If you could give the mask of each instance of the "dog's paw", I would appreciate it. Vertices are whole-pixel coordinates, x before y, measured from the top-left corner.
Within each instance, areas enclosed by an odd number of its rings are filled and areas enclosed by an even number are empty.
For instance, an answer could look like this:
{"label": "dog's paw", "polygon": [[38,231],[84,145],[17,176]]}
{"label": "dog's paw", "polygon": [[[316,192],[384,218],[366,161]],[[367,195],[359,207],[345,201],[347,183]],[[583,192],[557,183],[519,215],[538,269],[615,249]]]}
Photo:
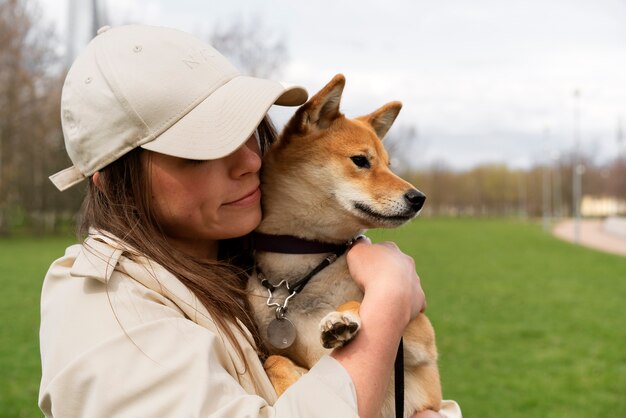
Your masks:
{"label": "dog's paw", "polygon": [[308,370],[298,366],[285,356],[273,355],[268,357],[264,364],[264,368],[279,397],[289,387],[298,380],[301,376],[305,374]]}
{"label": "dog's paw", "polygon": [[361,322],[359,316],[351,312],[331,312],[322,319],[320,323],[321,339],[323,347],[330,349],[343,346],[355,336],[361,326]]}

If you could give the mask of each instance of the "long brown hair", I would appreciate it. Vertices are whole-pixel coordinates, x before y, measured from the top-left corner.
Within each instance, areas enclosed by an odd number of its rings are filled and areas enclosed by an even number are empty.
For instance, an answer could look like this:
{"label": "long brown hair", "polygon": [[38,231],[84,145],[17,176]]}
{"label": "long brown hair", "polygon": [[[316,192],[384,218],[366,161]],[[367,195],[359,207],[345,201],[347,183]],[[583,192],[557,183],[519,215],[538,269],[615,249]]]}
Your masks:
{"label": "long brown hair", "polygon": [[[79,234],[84,238],[92,228],[121,241],[136,252],[136,256],[143,256],[163,266],[191,290],[207,309],[213,319],[234,345],[245,365],[245,359],[228,323],[239,325],[237,319],[251,332],[260,354],[265,354],[246,295],[246,283],[252,264],[252,254],[245,237],[220,242],[220,260],[214,261],[196,258],[177,249],[171,245],[161,227],[150,199],[150,177],[140,159],[142,148],[136,148],[101,170],[98,187],[90,178],[87,194],[83,206]],[[257,129],[257,134],[263,153],[276,138],[276,131],[269,117],[265,117]]]}

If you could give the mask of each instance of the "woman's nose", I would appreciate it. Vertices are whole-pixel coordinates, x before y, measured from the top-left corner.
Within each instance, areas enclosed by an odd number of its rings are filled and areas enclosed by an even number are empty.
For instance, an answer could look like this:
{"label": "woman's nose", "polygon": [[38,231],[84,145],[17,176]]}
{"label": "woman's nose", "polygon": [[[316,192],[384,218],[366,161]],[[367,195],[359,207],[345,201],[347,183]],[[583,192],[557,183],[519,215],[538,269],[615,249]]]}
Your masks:
{"label": "woman's nose", "polygon": [[249,173],[255,173],[259,171],[261,166],[261,160],[260,151],[256,137],[253,134],[245,143],[232,154],[230,155],[232,163],[232,171],[234,176],[240,176]]}

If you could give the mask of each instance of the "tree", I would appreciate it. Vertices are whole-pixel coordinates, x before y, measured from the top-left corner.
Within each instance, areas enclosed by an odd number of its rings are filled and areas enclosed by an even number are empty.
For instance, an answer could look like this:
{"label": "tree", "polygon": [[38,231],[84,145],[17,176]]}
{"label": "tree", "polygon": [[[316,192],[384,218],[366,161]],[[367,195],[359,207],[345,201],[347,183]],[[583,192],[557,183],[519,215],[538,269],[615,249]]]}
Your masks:
{"label": "tree", "polygon": [[416,166],[416,163],[424,152],[417,147],[422,143],[418,143],[419,139],[418,130],[416,125],[400,125],[391,129],[384,140],[385,147],[389,154],[391,162],[392,168],[398,174],[403,175],[407,173]]}
{"label": "tree", "polygon": [[47,207],[47,197],[53,188],[46,179],[59,159],[67,159],[62,151],[62,137],[60,128],[58,95],[60,91],[61,75],[60,57],[54,52],[54,32],[40,23],[41,12],[30,1],[4,0],[0,4],[0,234],[8,234],[12,223],[23,221],[38,221],[40,227],[47,211],[57,212],[52,208]]}
{"label": "tree", "polygon": [[264,25],[260,18],[256,17],[248,21],[240,19],[224,26],[219,24],[215,27],[209,39],[211,44],[231,61],[243,74],[259,77],[269,77],[276,76],[287,61],[287,49],[282,39],[269,31]]}

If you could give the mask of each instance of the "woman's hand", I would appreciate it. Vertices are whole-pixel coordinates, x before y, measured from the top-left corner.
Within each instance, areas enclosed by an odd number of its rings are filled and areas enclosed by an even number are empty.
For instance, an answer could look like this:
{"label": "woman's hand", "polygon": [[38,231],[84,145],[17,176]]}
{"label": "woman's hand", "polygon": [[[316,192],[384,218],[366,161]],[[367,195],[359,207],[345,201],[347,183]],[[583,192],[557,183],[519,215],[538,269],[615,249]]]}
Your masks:
{"label": "woman's hand", "polygon": [[[351,276],[364,292],[367,298],[380,304],[380,309],[390,315],[398,314],[405,325],[426,308],[425,296],[421,286],[419,277],[415,270],[414,260],[409,256],[401,252],[394,242],[385,242],[378,244],[373,244],[367,239],[359,239],[347,254],[347,262]],[[393,312],[394,308],[397,312]]]}
{"label": "woman's hand", "polygon": [[409,321],[419,314],[425,307],[425,298],[412,258],[401,252],[396,245],[390,242],[379,244],[372,244],[367,240],[358,240],[347,254],[347,262],[352,277],[365,293],[359,309],[362,325],[355,338],[346,346],[334,350],[331,355],[340,362],[350,375],[356,389],[359,415],[364,418],[372,418],[380,416],[382,405],[391,376],[397,348],[402,334]]}

